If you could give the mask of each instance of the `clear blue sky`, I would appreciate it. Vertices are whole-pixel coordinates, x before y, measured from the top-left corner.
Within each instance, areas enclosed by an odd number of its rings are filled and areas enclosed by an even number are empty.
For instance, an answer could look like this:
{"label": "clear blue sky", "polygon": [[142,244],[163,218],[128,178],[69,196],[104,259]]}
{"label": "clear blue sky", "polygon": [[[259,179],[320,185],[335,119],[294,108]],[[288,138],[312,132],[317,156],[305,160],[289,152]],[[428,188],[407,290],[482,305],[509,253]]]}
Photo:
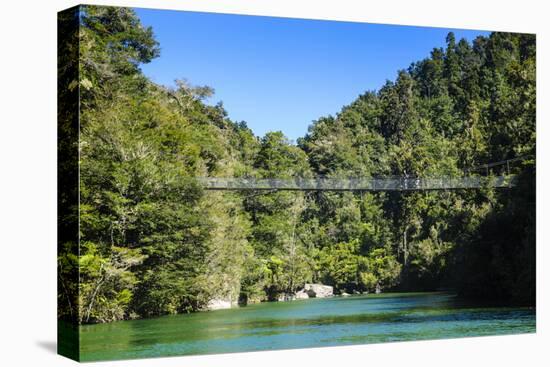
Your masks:
{"label": "clear blue sky", "polygon": [[[399,69],[407,68],[411,62],[427,57],[433,47],[445,47],[445,38],[450,29],[264,17],[143,9],[135,9],[143,24],[152,27],[161,48],[161,56],[150,63],[142,66],[144,73],[157,83],[172,86],[175,79],[186,78],[191,84],[212,86],[216,93],[208,102],[213,104],[221,100],[233,121],[246,121],[255,134],[262,136],[268,131],[282,130],[292,141],[305,135],[310,124],[321,116],[334,115],[366,90],[379,89],[387,79],[394,80]],[[463,37],[470,41],[479,35],[488,35],[483,31],[454,30],[457,40]]]}

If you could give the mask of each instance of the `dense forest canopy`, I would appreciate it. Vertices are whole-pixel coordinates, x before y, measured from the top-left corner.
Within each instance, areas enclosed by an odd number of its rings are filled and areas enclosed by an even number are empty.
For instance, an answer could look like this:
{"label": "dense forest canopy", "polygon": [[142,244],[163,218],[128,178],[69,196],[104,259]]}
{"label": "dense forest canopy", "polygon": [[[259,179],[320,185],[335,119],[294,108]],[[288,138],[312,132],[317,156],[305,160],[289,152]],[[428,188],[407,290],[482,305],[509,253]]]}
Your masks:
{"label": "dense forest canopy", "polygon": [[[210,105],[203,101],[215,92],[209,87],[197,87],[182,78],[174,89],[155,84],[143,75],[139,66],[159,56],[160,47],[151,28],[145,28],[130,8],[85,6],[80,8],[79,78],[68,86],[80,89],[80,256],[60,255],[60,317],[77,316],[79,322],[103,322],[201,310],[213,299],[228,299],[242,304],[277,299],[282,294],[290,294],[312,282],[334,285],[336,292],[455,289],[460,295],[508,303],[535,304],[535,35],[496,33],[467,42],[448,34],[445,48],[437,48],[376,91],[366,91],[334,116],[322,116],[310,126],[307,134],[294,145],[279,131],[257,138],[244,122],[231,121],[222,104]],[[507,190],[490,189],[445,191],[339,193],[331,192],[204,192],[193,177],[310,177],[389,176],[426,177],[459,176],[484,163],[527,156],[511,168],[518,177],[517,187]],[[80,267],[80,284],[72,286],[63,279]]]}

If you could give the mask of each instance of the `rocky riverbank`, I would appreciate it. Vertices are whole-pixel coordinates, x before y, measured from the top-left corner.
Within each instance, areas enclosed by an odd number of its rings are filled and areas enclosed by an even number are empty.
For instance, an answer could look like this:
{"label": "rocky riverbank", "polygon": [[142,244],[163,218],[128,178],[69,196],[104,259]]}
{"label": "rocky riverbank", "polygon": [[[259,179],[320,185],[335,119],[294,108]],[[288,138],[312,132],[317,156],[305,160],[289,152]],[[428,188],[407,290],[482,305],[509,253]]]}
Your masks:
{"label": "rocky riverbank", "polygon": [[300,299],[317,298],[321,298],[332,297],[334,294],[334,290],[332,286],[325,285],[321,284],[312,284],[306,283],[303,288],[294,293],[287,293],[279,295],[277,301],[288,301]]}
{"label": "rocky riverbank", "polygon": [[[334,296],[334,288],[331,286],[320,284],[306,283],[303,288],[294,293],[280,293],[275,300],[280,302],[314,298],[325,298]],[[204,310],[211,310],[228,309],[232,307],[237,306],[237,302],[228,298],[217,298],[210,300]]]}

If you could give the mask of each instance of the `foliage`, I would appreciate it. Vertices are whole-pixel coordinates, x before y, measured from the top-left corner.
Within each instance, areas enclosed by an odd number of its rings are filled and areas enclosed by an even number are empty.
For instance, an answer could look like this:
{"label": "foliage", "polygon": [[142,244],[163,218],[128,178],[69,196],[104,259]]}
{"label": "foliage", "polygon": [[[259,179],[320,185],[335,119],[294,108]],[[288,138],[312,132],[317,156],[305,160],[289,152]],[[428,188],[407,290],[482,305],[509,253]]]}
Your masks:
{"label": "foliage", "polygon": [[340,243],[326,248],[322,250],[319,256],[319,262],[323,271],[322,279],[325,283],[334,285],[340,291],[350,292],[354,290],[369,291],[390,288],[397,284],[401,269],[401,265],[397,261],[393,255],[389,254],[385,248],[376,248],[365,254],[361,253],[358,239],[345,243]]}
{"label": "foliage", "polygon": [[[181,78],[174,89],[156,85],[143,75],[138,67],[160,55],[152,29],[143,27],[132,9],[83,5],[80,15],[80,79],[71,86],[80,90],[80,253],[69,243],[62,244],[59,259],[61,318],[77,314],[79,322],[102,322],[200,310],[218,298],[241,303],[272,300],[300,289],[307,281],[334,285],[339,292],[386,290],[430,290],[453,287],[466,296],[534,304],[535,264],[535,170],[533,160],[510,168],[521,178],[516,189],[498,192],[487,188],[475,191],[389,193],[273,192],[204,192],[193,177],[359,177],[372,176],[439,177],[481,173],[475,168],[483,163],[535,154],[535,39],[532,35],[497,33],[477,38],[472,44],[448,34],[446,49],[434,49],[429,57],[413,64],[376,91],[367,91],[334,116],[321,117],[310,126],[308,133],[294,145],[280,132],[271,132],[258,139],[244,122],[231,122],[222,104],[208,105],[204,100],[214,94],[211,87],[193,85]],[[80,284],[70,282],[80,267]]]}

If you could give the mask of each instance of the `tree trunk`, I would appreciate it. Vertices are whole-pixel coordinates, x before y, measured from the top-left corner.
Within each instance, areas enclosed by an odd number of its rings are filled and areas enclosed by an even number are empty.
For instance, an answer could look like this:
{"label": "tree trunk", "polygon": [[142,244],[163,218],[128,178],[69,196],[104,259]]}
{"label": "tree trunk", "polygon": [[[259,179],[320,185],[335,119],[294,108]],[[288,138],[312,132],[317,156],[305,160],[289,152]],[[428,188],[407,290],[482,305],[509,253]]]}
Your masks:
{"label": "tree trunk", "polygon": [[403,244],[402,242],[403,249],[403,253],[404,267],[406,267],[408,263],[408,249],[407,236],[408,226],[406,226],[403,232]]}
{"label": "tree trunk", "polygon": [[[89,322],[91,311],[97,295],[101,286],[105,279],[105,276],[102,276],[98,282],[95,289],[93,293],[89,304],[87,308],[86,318],[86,322]],[[100,269],[100,273],[103,269],[103,263],[102,262]]]}

